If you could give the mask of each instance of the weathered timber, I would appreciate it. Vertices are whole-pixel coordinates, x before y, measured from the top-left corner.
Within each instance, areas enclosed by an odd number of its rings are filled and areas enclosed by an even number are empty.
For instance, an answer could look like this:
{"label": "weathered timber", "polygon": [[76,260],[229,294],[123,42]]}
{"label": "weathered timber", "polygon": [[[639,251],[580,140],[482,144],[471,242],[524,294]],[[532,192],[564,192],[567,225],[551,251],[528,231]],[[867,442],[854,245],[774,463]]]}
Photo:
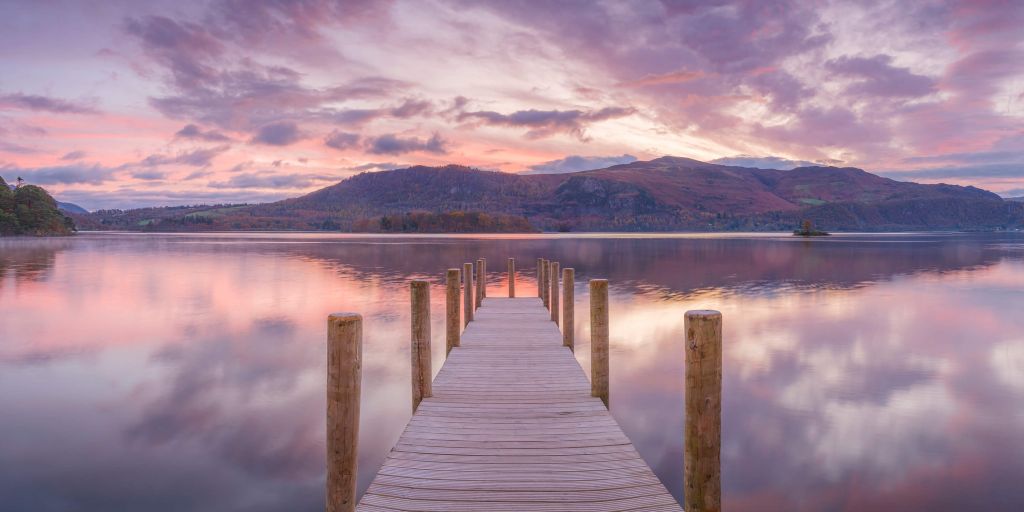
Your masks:
{"label": "weathered timber", "polygon": [[574,283],[575,277],[573,268],[563,268],[562,317],[562,321],[561,328],[563,336],[563,345],[574,351],[574,332],[575,328],[574,319]]}
{"label": "weathered timber", "polygon": [[552,262],[550,265],[550,296],[549,300],[550,304],[550,317],[557,327],[559,323],[560,308],[559,299],[560,292],[559,287],[559,277],[560,273],[559,268],[559,262]]}
{"label": "weathered timber", "polygon": [[362,316],[352,313],[335,313],[328,316],[327,390],[326,394],[327,424],[326,429],[327,467],[326,490],[326,511],[331,512],[351,512],[356,508],[357,454],[361,383],[362,337]]}
{"label": "weathered timber", "polygon": [[508,258],[508,294],[509,298],[515,298],[515,262],[514,258]]}
{"label": "weathered timber", "polygon": [[704,310],[687,311],[684,318],[685,342],[685,415],[684,438],[684,506],[687,511],[698,512],[719,512],[721,508],[721,486],[720,477],[722,372],[722,315],[718,311]]}
{"label": "weathered timber", "polygon": [[482,303],[483,295],[483,291],[485,287],[484,259],[478,259],[476,263],[476,281],[475,308],[479,308]]}
{"label": "weathered timber", "polygon": [[459,268],[447,269],[446,278],[446,355],[450,354],[452,348],[459,346],[460,340],[460,273]]}
{"label": "weathered timber", "polygon": [[464,288],[463,301],[463,327],[467,326],[473,319],[474,308],[473,287],[473,267],[472,263],[464,263],[463,268],[463,284]]}
{"label": "weathered timber", "polygon": [[592,395],[601,399],[607,408],[609,402],[609,322],[608,299],[608,281],[603,279],[595,279],[590,281],[591,327],[591,365]]}
{"label": "weathered timber", "polygon": [[432,393],[431,349],[430,306],[429,283],[425,281],[415,280],[410,283],[411,299],[411,355],[412,377],[412,408],[415,413],[423,398],[430,397]]}

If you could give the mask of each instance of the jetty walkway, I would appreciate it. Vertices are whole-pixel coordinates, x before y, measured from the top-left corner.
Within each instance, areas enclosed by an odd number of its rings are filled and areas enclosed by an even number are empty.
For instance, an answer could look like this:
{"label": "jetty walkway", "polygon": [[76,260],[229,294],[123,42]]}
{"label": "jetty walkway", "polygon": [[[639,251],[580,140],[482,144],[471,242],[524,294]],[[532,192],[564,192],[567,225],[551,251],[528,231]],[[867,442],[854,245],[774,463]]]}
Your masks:
{"label": "jetty walkway", "polygon": [[[447,272],[447,358],[435,379],[430,379],[429,284],[421,280],[411,283],[412,333],[413,417],[358,504],[354,500],[362,319],[356,314],[332,314],[328,323],[328,511],[681,511],[681,507],[653,473],[608,411],[608,364],[607,281],[591,281],[591,323],[593,339],[593,382],[589,380],[574,356],[573,325],[573,269],[564,269],[560,295],[557,263],[538,262],[538,297],[514,297],[515,265],[509,260],[509,298],[486,297],[486,264],[478,260],[476,272],[454,269]],[[693,413],[706,433],[687,438],[687,498],[701,499],[696,510],[717,510],[720,502],[718,459],[720,431],[720,396],[713,396],[697,405],[718,415]],[[711,347],[704,362],[718,358],[718,394],[721,380],[720,314],[702,311],[687,313],[687,331],[693,330],[695,348]],[[712,345],[717,323],[718,347]],[[698,368],[693,377],[709,373]],[[460,296],[471,302],[460,304]]]}

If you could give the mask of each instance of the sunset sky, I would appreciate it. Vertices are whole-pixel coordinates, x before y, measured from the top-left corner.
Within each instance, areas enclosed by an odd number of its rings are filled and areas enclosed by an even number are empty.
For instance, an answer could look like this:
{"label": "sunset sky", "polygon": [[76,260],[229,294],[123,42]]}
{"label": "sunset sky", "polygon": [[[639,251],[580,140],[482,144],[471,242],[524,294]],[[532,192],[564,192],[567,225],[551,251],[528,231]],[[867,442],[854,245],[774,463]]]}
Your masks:
{"label": "sunset sky", "polygon": [[233,0],[196,2],[0,0],[0,176],[44,185],[59,198],[91,209],[156,205],[267,201],[298,195],[362,172],[420,164],[456,163],[509,172],[555,172],[593,168],[669,155],[753,166],[788,168],[808,162],[857,167],[898,179],[978,185],[1006,196],[1024,195],[1024,2],[1015,1],[607,1],[348,1]]}

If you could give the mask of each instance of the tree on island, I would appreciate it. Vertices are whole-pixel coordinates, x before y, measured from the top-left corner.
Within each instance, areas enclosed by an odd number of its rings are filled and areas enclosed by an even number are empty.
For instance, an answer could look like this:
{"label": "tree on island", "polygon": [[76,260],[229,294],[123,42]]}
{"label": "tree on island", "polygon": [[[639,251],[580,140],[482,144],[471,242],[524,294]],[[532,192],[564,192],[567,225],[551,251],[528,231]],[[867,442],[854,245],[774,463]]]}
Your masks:
{"label": "tree on island", "polygon": [[40,236],[73,234],[75,227],[72,219],[59,210],[55,201],[43,188],[33,185],[25,185],[24,180],[19,177],[15,188],[11,188],[4,179],[0,176],[0,235],[29,235]]}
{"label": "tree on island", "polygon": [[814,229],[812,221],[808,219],[804,219],[802,222],[801,229],[794,231],[794,235],[807,237],[814,236],[828,236],[829,233],[822,231]]}

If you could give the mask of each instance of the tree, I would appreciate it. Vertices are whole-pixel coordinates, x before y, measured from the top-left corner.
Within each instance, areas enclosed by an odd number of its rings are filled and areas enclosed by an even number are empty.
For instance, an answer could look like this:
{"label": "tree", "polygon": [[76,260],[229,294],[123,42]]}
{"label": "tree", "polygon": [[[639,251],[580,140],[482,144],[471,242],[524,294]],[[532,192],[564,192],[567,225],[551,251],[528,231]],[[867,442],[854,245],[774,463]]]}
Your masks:
{"label": "tree", "polygon": [[37,186],[20,184],[24,181],[19,178],[19,186],[12,191],[5,181],[0,177],[0,235],[17,235],[21,234],[38,235],[64,235],[71,234],[74,230],[73,221],[59,210],[55,201],[45,190]]}

